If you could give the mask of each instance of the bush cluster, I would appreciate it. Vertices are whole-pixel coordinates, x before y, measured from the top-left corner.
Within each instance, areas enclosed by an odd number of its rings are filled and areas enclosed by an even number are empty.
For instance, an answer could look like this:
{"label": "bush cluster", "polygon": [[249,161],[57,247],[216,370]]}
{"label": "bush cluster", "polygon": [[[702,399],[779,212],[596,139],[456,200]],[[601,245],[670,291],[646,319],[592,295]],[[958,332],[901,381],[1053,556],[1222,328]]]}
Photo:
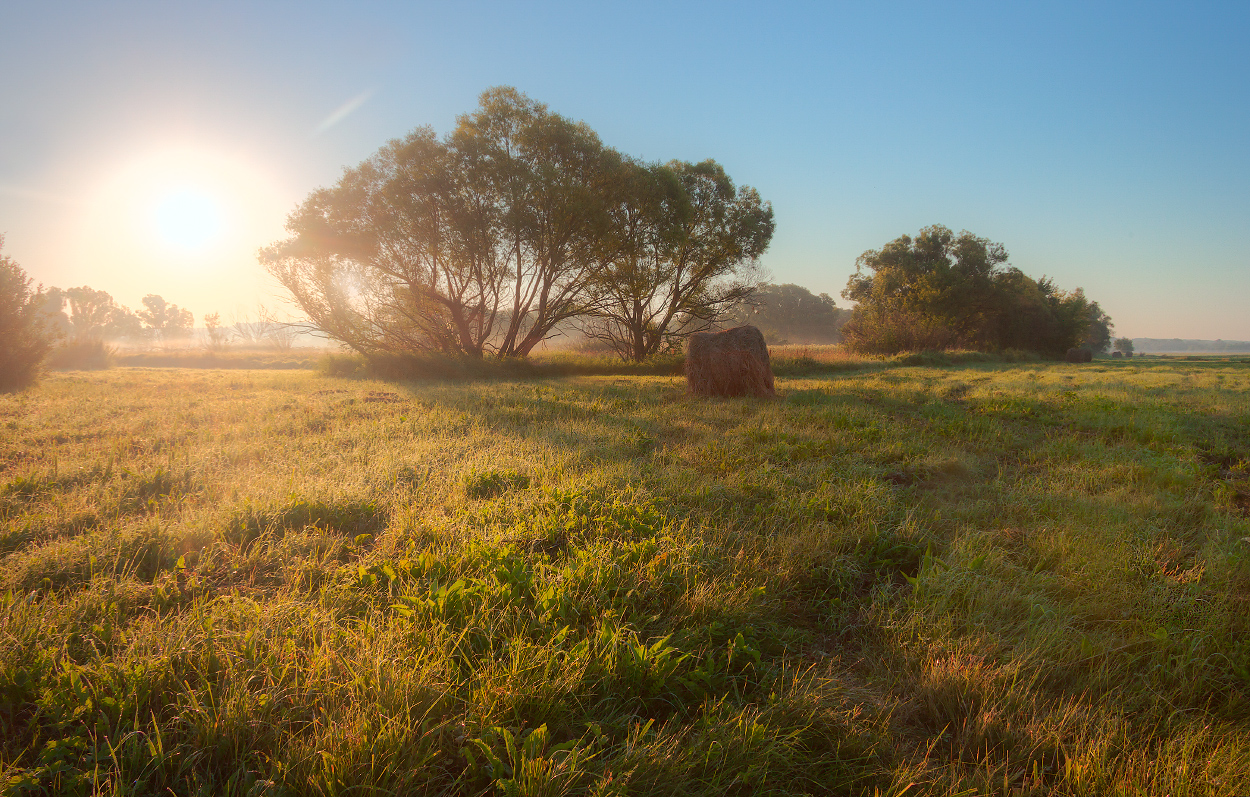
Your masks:
{"label": "bush cluster", "polygon": [[1060,357],[1066,350],[1088,343],[1104,351],[1109,337],[1110,318],[1097,305],[1086,298],[1082,289],[1062,291],[1049,278],[1034,279],[1007,264],[1008,255],[1004,246],[964,231],[957,235],[942,225],[923,228],[915,238],[905,235],[878,249],[862,254],[842,296],[858,303],[853,315],[842,331],[847,344],[861,353],[889,354],[930,349],[968,348],[986,351],[1019,350]]}
{"label": "bush cluster", "polygon": [[[21,267],[9,256],[3,254],[0,258],[0,391],[18,390],[33,384],[38,378],[42,362],[53,344],[54,334],[40,314],[44,293],[42,288],[31,289],[32,282]],[[0,235],[0,248],[5,239]]]}

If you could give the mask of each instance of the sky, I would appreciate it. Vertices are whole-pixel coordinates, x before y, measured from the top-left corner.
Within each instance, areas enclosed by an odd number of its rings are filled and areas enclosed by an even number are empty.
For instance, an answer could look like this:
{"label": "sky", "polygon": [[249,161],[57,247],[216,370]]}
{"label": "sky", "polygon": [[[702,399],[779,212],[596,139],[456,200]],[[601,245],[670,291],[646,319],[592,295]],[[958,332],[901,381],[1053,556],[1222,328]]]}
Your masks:
{"label": "sky", "polygon": [[648,161],[717,159],[737,183],[754,186],[774,207],[778,229],[762,262],[774,278],[839,297],[861,253],[935,223],[1004,243],[1015,267],[1067,289],[1081,287],[1112,316],[1118,336],[1250,339],[1250,14],[1250,3],[841,3],[247,2],[52,2],[0,4],[0,226],[5,249],[37,283],[100,288],[134,309],[151,292],[202,315],[218,311],[224,320],[287,306],[281,288],[257,265],[256,249],[282,238],[285,218],[304,197],[418,125],[448,133],[488,87],[508,84],[597,131],[607,145]]}

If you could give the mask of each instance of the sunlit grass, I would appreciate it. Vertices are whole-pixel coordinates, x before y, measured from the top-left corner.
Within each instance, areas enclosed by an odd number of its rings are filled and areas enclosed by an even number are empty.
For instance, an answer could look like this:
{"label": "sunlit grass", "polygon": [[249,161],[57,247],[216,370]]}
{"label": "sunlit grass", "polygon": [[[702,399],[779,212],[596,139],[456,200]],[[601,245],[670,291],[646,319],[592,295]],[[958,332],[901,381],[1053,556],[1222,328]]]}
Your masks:
{"label": "sunlit grass", "polygon": [[1250,367],[1235,362],[975,363],[937,369],[855,362],[855,369],[779,380],[780,400],[692,401],[677,376],[595,376],[515,382],[391,383],[287,371],[129,370],[51,375],[37,390],[0,399],[0,779],[12,793],[468,793],[567,794],[778,793],[1244,794],[1250,787],[1250,520]]}

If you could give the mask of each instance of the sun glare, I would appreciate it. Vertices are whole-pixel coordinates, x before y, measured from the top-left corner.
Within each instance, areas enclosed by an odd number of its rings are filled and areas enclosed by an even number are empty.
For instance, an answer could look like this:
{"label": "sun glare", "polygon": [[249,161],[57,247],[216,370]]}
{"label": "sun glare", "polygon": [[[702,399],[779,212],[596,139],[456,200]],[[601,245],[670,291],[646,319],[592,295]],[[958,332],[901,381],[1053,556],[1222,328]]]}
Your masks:
{"label": "sun glare", "polygon": [[162,242],[171,247],[190,253],[199,252],[212,245],[221,236],[223,225],[223,213],[220,201],[204,189],[193,186],[187,186],[174,189],[159,197],[152,210],[151,219],[155,232]]}
{"label": "sun glare", "polygon": [[294,199],[278,189],[269,166],[230,152],[228,147],[135,144],[111,163],[101,165],[97,182],[83,199],[71,243],[73,256],[89,274],[81,282],[106,291],[131,306],[148,293],[158,294],[199,314],[230,308],[239,302],[239,297],[269,289],[255,256],[258,248],[282,237],[284,218]]}

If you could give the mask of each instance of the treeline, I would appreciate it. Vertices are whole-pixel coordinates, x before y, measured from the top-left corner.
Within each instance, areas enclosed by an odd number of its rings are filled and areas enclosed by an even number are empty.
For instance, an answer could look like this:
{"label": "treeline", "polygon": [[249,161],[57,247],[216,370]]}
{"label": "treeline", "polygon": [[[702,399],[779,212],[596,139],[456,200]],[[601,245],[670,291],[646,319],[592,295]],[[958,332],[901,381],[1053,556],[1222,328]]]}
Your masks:
{"label": "treeline", "polygon": [[7,255],[0,259],[0,390],[19,388],[34,382],[42,365],[56,368],[103,368],[109,365],[112,353],[106,342],[123,340],[133,343],[163,343],[187,337],[191,333],[193,318],[191,313],[152,293],[144,297],[142,310],[135,312],[116,302],[107,292],[84,286],[68,289],[35,287],[20,266]]}
{"label": "treeline", "polygon": [[1201,340],[1197,339],[1169,339],[1135,338],[1132,342],[1137,351],[1144,353],[1250,353],[1250,341]]}
{"label": "treeline", "polygon": [[1094,302],[1089,300],[1081,289],[1062,291],[1049,278],[1034,279],[1008,264],[1008,254],[1003,245],[964,231],[957,235],[942,225],[923,228],[917,236],[901,236],[878,250],[869,250],[859,257],[843,296],[857,303],[850,320],[841,329],[846,345],[860,353],[891,354],[906,351],[965,349],[988,351],[1020,350],[1058,357],[1071,348],[1086,347],[1095,352],[1107,352],[1112,342],[1111,318]]}
{"label": "treeline", "polygon": [[41,290],[36,301],[41,322],[61,348],[68,349],[95,342],[122,342],[134,345],[170,344],[195,339],[211,350],[222,350],[234,344],[249,348],[290,349],[303,325],[282,320],[262,304],[253,315],[245,313],[226,323],[219,312],[204,314],[202,332],[195,329],[193,312],[168,302],[159,295],[149,294],[142,299],[143,309],[135,312],[116,302],[107,292],[83,286],[66,289],[54,287]]}
{"label": "treeline", "polygon": [[[222,323],[219,312],[205,315],[203,337],[193,327],[193,314],[152,293],[142,299],[143,309],[136,312],[118,303],[109,293],[86,286],[66,289],[36,287],[20,265],[9,256],[0,254],[0,391],[19,389],[34,383],[43,367],[75,369],[108,367],[115,359],[116,351],[110,341],[144,345],[177,343],[195,338],[211,352],[223,350],[230,344],[239,343],[248,348],[289,350],[305,325],[279,320],[261,305],[255,318],[246,315],[228,325]],[[5,238],[0,234],[0,250]]]}
{"label": "treeline", "polygon": [[126,340],[134,342],[162,342],[185,337],[191,333],[194,318],[191,312],[167,301],[159,295],[149,294],[142,299],[143,309],[135,312],[117,302],[105,291],[82,286],[68,289],[53,287],[43,290],[38,301],[39,312],[49,330],[60,340],[77,342]]}
{"label": "treeline", "polygon": [[604,145],[590,127],[557,114],[511,87],[483,92],[477,111],[461,116],[454,131],[440,139],[427,127],[389,143],[330,188],[313,192],[288,220],[289,238],[262,250],[261,259],[319,330],[368,357],[434,353],[468,356],[526,356],[540,343],[570,325],[634,362],[677,347],[683,337],[718,323],[761,282],[755,267],[775,231],[772,207],[751,187],[738,187],[715,161],[643,163]]}
{"label": "treeline", "polygon": [[853,314],[850,309],[838,308],[828,293],[814,294],[806,288],[795,284],[763,284],[729,314],[728,321],[730,325],[750,324],[759,328],[769,345],[800,344],[832,344],[841,341],[840,330]]}

